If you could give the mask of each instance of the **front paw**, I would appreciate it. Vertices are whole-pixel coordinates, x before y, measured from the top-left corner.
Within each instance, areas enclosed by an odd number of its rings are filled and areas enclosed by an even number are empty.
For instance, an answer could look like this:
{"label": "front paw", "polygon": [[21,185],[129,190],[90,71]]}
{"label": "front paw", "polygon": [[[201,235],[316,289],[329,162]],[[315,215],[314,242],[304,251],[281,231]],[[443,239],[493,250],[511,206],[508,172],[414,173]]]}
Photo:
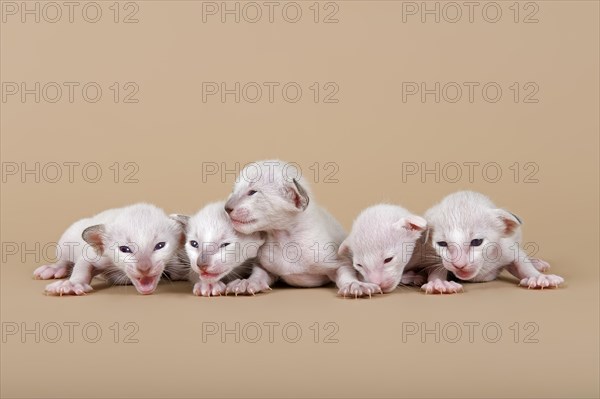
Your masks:
{"label": "front paw", "polygon": [[208,297],[213,296],[219,296],[225,293],[226,287],[224,283],[220,281],[212,283],[205,282],[203,281],[199,281],[194,285],[193,290],[193,294],[197,296],[204,296]]}
{"label": "front paw", "polygon": [[549,287],[552,288],[556,288],[565,281],[562,277],[555,275],[547,275],[541,274],[538,276],[525,278],[521,280],[519,285],[532,289],[540,288],[541,289]]}
{"label": "front paw", "polygon": [[356,281],[342,285],[339,289],[338,294],[344,297],[348,296],[357,298],[360,297],[367,296],[371,297],[373,293],[374,294],[379,293],[384,294],[380,287],[376,284]]}
{"label": "front paw", "polygon": [[547,262],[541,259],[535,258],[530,258],[530,261],[537,270],[543,273],[550,269],[550,264]]}
{"label": "front paw", "polygon": [[73,282],[70,280],[60,280],[62,281],[57,281],[46,286],[45,292],[50,295],[84,295],[93,290],[93,289],[89,284],[83,283]]}
{"label": "front paw", "polygon": [[254,295],[264,291],[271,290],[267,281],[251,279],[236,279],[227,284],[226,293],[233,293],[237,296],[238,294],[243,295],[249,294]]}
{"label": "front paw", "polygon": [[51,279],[59,279],[65,277],[68,273],[70,269],[66,266],[58,266],[55,264],[51,264],[49,265],[44,265],[37,268],[33,273],[35,279],[40,279],[44,280]]}
{"label": "front paw", "polygon": [[450,294],[457,293],[463,290],[462,285],[453,281],[449,281],[438,279],[436,279],[421,286],[421,290],[425,291],[426,294]]}

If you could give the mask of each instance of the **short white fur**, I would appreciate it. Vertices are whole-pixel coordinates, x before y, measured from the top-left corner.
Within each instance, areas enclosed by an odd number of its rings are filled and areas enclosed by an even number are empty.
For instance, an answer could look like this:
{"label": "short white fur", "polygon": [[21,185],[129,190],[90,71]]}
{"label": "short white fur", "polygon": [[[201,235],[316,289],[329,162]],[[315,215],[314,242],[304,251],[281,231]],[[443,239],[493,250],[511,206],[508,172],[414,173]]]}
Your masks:
{"label": "short white fur", "polygon": [[476,282],[483,282],[495,279],[504,268],[519,279],[519,284],[531,288],[557,287],[565,281],[562,277],[555,275],[548,275],[541,273],[549,268],[549,264],[541,259],[529,258],[521,246],[521,220],[508,211],[496,207],[489,198],[482,194],[470,191],[462,191],[448,195],[438,204],[427,211],[425,216],[431,228],[433,246],[442,259],[443,266],[462,280]]}
{"label": "short white fur", "polygon": [[192,269],[189,278],[194,284],[193,293],[199,296],[213,296],[225,294],[229,292],[236,294],[254,294],[270,288],[260,277],[265,271],[260,269],[255,258],[264,240],[259,233],[243,234],[235,230],[225,210],[224,210],[225,201],[208,204],[187,221],[185,249]]}
{"label": "short white fur", "polygon": [[42,279],[62,278],[71,273],[69,279],[51,283],[46,288],[47,293],[57,295],[81,295],[92,291],[91,281],[94,276],[100,275],[106,278],[110,283],[118,285],[133,284],[140,294],[152,294],[165,271],[171,280],[178,280],[186,277],[189,266],[182,262],[178,252],[183,241],[183,228],[177,221],[168,217],[163,210],[151,204],[139,203],[126,207],[107,210],[92,217],[79,220],[69,227],[60,238],[57,249],[57,261],[53,264],[41,266],[34,271],[34,277]]}
{"label": "short white fur", "polygon": [[[338,255],[337,251],[346,234],[340,224],[323,208],[317,205],[306,181],[292,165],[280,160],[267,160],[252,163],[244,167],[225,206],[235,229],[246,234],[262,231],[266,232],[266,240],[258,255],[262,267],[275,276],[279,277],[292,286],[311,287],[321,286],[331,281],[335,281],[341,295],[364,296],[379,292],[380,288],[375,284],[359,281],[349,258]],[[265,274],[264,281],[268,286],[274,282],[274,278]]]}
{"label": "short white fur", "polygon": [[350,233],[339,248],[340,255],[350,255],[354,266],[362,280],[379,285],[383,292],[387,293],[393,291],[401,281],[404,272],[416,268],[415,260],[411,261],[419,240],[426,227],[425,219],[399,206],[387,204],[379,204],[367,208],[361,212],[354,222]]}

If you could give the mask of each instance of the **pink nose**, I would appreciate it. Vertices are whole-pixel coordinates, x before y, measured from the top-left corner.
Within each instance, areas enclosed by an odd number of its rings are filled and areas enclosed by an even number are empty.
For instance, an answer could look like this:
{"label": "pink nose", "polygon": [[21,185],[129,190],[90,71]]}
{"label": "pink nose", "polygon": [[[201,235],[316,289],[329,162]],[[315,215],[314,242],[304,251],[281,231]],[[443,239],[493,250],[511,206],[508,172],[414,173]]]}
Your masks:
{"label": "pink nose", "polygon": [[152,266],[150,263],[139,263],[136,267],[139,272],[143,274],[148,272],[151,270]]}
{"label": "pink nose", "polygon": [[382,283],[383,279],[380,275],[372,274],[368,274],[367,276],[367,280],[372,283],[375,284],[379,285]]}
{"label": "pink nose", "polygon": [[198,266],[201,271],[206,271],[209,267],[209,265],[207,264],[200,264],[202,265],[198,265]]}
{"label": "pink nose", "polygon": [[463,263],[462,264],[452,263],[453,267],[456,267],[454,268],[461,270],[463,269],[468,265]]}

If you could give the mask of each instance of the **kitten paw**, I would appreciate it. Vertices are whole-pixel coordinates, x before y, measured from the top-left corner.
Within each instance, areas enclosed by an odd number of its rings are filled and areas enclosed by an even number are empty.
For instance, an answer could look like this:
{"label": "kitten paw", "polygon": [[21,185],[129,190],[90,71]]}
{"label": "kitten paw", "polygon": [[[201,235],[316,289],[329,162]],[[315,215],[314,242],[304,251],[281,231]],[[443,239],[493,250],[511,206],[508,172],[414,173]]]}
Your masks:
{"label": "kitten paw", "polygon": [[363,297],[368,295],[370,297],[374,294],[380,293],[383,294],[383,292],[380,287],[376,284],[369,283],[357,281],[345,284],[339,288],[338,294],[345,298],[347,296],[358,298],[359,297]]}
{"label": "kitten paw", "polygon": [[439,279],[436,279],[421,286],[421,290],[425,291],[426,294],[450,294],[457,293],[463,290],[462,285],[453,281],[447,281]]}
{"label": "kitten paw", "polygon": [[257,293],[263,292],[271,289],[267,281],[260,280],[256,279],[237,279],[227,284],[226,294],[233,293],[237,296],[238,294],[243,295],[254,295]]}
{"label": "kitten paw", "polygon": [[534,267],[539,271],[543,273],[550,269],[550,264],[547,262],[541,259],[535,258],[530,258],[530,260]]}
{"label": "kitten paw", "polygon": [[67,265],[63,266],[55,264],[47,264],[49,265],[44,265],[37,268],[33,273],[34,278],[37,279],[47,280],[48,279],[59,279],[65,277],[69,272],[70,269]]}
{"label": "kitten paw", "polygon": [[195,284],[193,290],[193,294],[197,296],[204,296],[208,297],[213,296],[219,296],[225,293],[226,287],[224,283],[220,281],[212,283],[201,281]]}
{"label": "kitten paw", "polygon": [[555,275],[547,275],[541,274],[538,276],[525,278],[521,280],[519,285],[526,287],[530,289],[537,289],[552,288],[556,288],[565,281],[562,277]]}
{"label": "kitten paw", "polygon": [[90,284],[73,282],[70,280],[60,280],[62,281],[57,281],[46,286],[45,292],[50,295],[84,295],[93,290]]}

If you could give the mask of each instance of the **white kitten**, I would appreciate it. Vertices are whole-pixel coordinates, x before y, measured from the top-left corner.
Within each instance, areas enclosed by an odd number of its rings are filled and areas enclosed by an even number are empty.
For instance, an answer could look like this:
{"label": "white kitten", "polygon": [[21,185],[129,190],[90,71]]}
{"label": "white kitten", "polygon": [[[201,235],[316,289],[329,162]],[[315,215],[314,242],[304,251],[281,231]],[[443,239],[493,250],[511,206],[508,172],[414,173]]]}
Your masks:
{"label": "white kitten", "polygon": [[[412,214],[400,206],[384,204],[379,204],[363,210],[354,222],[350,233],[339,248],[339,253],[351,256],[354,266],[363,280],[379,285],[383,292],[392,292],[401,281],[404,272],[416,268],[419,259],[413,259],[413,254],[418,244],[417,242],[426,227],[426,221],[422,217]],[[420,254],[414,257],[419,258]]]}
{"label": "white kitten", "polygon": [[71,272],[70,279],[49,284],[46,288],[46,292],[59,295],[68,294],[81,295],[92,291],[91,280],[96,275],[101,275],[114,284],[133,284],[140,294],[151,294],[156,288],[163,272],[172,280],[181,279],[190,267],[182,263],[178,251],[184,239],[183,230],[178,222],[170,218],[159,208],[153,205],[141,203],[121,208],[108,210],[89,218],[80,220],[69,227],[59,241],[57,249],[58,261],[54,264],[41,266],[34,271],[34,277],[43,279],[62,278]]}
{"label": "white kitten", "polygon": [[[348,257],[338,255],[337,249],[345,237],[344,229],[327,211],[316,204],[307,183],[290,164],[277,160],[256,162],[248,165],[243,169],[225,206],[235,229],[246,234],[262,231],[266,232],[266,241],[259,253],[260,264],[269,272],[280,277],[288,284],[301,287],[313,287],[323,285],[330,281],[335,281],[341,295],[363,296],[372,294],[380,290],[376,284],[359,281]],[[265,277],[264,282],[270,285],[274,279]]]}
{"label": "white kitten", "polygon": [[467,191],[462,191],[447,196],[438,204],[426,212],[425,216],[432,230],[432,239],[435,250],[441,256],[444,267],[462,280],[477,282],[494,280],[504,268],[520,280],[520,285],[535,288],[555,287],[564,282],[564,278],[554,275],[545,275],[539,272],[545,270],[550,266],[540,259],[530,259],[521,247],[521,220],[508,211],[496,207],[489,198],[479,193]]}
{"label": "white kitten", "polygon": [[[210,296],[225,294],[229,291],[238,294],[253,294],[268,289],[268,286],[260,282],[262,275],[267,273],[259,267],[255,258],[260,247],[264,242],[259,233],[255,233],[248,235],[240,233],[234,229],[224,208],[224,202],[216,202],[206,206],[193,216],[188,218],[181,215],[176,215],[186,226],[186,241],[185,248],[190,261],[192,271],[189,277],[194,284],[193,292],[195,295]],[[250,275],[249,280],[244,279]]]}

